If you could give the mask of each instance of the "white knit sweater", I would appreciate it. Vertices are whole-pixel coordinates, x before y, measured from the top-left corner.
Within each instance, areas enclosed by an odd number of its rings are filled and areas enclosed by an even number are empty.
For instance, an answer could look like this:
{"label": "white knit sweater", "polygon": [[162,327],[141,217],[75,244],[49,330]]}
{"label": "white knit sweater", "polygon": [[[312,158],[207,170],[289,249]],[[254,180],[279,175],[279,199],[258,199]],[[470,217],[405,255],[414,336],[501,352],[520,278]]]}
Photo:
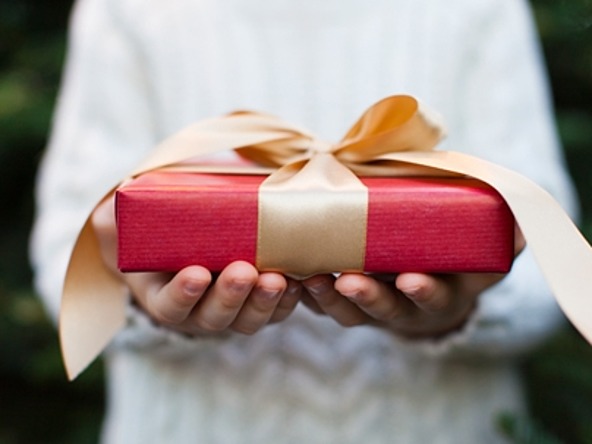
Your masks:
{"label": "white knit sweater", "polygon": [[[140,161],[157,141],[196,120],[238,109],[267,111],[309,128],[323,138],[336,141],[362,111],[376,100],[395,93],[412,94],[445,116],[450,136],[441,147],[474,153],[518,170],[548,188],[569,210],[574,208],[550,116],[550,106],[529,12],[524,0],[80,0],[75,11],[65,77],[51,141],[39,178],[39,210],[32,245],[38,287],[52,316],[56,316],[66,261],[76,232],[99,196]],[[218,339],[187,339],[155,326],[139,313],[131,313],[128,327],[107,352],[109,405],[103,438],[106,443],[434,443],[499,443],[493,429],[496,412],[522,409],[521,391],[511,358],[542,340],[562,318],[528,251],[519,257],[510,276],[481,296],[477,311],[465,329],[436,342],[404,342],[383,331],[368,327],[344,328],[301,307],[284,323],[268,327],[250,338],[238,334]]]}

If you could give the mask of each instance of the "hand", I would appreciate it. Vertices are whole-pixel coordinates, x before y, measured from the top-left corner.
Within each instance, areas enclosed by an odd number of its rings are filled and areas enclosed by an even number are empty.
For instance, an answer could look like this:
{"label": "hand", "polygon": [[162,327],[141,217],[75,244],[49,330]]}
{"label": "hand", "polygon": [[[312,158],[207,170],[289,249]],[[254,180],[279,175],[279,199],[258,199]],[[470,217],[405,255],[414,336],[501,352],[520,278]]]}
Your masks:
{"label": "hand", "polygon": [[167,273],[122,273],[117,270],[117,233],[114,214],[113,199],[107,199],[93,212],[92,221],[100,246],[103,258],[108,267],[127,284],[136,303],[156,322],[181,332],[193,335],[212,334],[220,334],[232,331],[247,334],[253,334],[268,324],[281,321],[290,315],[299,300],[302,289],[301,284],[278,273],[260,273],[251,265],[245,262],[235,262],[226,267],[214,280],[211,274],[206,268],[199,266],[189,266],[175,274]]}
{"label": "hand", "polygon": [[316,312],[328,315],[344,326],[353,326],[366,324],[380,326],[406,337],[435,337],[461,327],[474,307],[478,294],[484,289],[501,279],[501,275],[471,275],[465,274],[442,276],[414,273],[403,273],[387,281],[363,274],[345,273],[336,279],[330,275],[321,275],[310,278],[303,282],[309,296],[304,296],[303,301]]}
{"label": "hand", "polygon": [[[318,313],[330,316],[343,326],[351,326],[367,324],[379,326],[405,337],[436,337],[462,327],[475,307],[478,297],[483,291],[503,278],[505,274],[467,274],[433,275],[417,273],[404,273],[391,277],[390,281],[377,276],[349,273],[344,273],[336,279],[331,275],[317,275],[302,282],[307,292],[302,299],[305,304]],[[516,229],[515,244],[515,255],[519,254],[526,244],[520,231]]]}

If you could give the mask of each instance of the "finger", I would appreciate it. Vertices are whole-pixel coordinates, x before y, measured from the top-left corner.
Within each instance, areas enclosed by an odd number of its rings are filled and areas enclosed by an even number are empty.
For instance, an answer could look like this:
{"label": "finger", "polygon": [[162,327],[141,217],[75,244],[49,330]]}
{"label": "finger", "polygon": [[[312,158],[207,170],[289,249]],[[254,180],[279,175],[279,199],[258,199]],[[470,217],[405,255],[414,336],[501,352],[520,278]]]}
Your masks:
{"label": "finger", "polygon": [[313,312],[316,314],[321,315],[326,315],[326,314],[316,301],[306,289],[305,288],[302,292],[301,296],[301,300],[303,304]]}
{"label": "finger", "polygon": [[191,266],[180,271],[171,279],[169,274],[159,273],[137,273],[126,275],[126,279],[130,288],[138,301],[156,322],[167,325],[176,325],[184,321],[190,314],[197,303],[205,293],[211,281],[211,276],[207,269],[197,266]]}
{"label": "finger", "polygon": [[280,322],[286,319],[294,310],[301,298],[303,291],[302,283],[288,278],[286,289],[282,295],[269,322],[274,323]]}
{"label": "finger", "polygon": [[390,321],[405,314],[408,310],[409,302],[400,292],[396,291],[393,282],[385,282],[366,275],[353,273],[340,275],[335,284],[335,289],[372,318],[381,321]]}
{"label": "finger", "polygon": [[99,245],[102,258],[106,265],[113,271],[118,271],[117,266],[117,233],[114,209],[114,197],[109,197],[99,204],[93,212],[91,216],[91,223],[96,235]]}
{"label": "finger", "polygon": [[365,323],[369,321],[369,317],[354,304],[334,289],[334,278],[330,275],[317,275],[303,281],[304,287],[317,304],[324,313],[330,316],[341,325],[346,327],[358,325]]}
{"label": "finger", "polygon": [[233,330],[245,334],[252,334],[256,332],[268,323],[281,299],[282,296],[287,287],[287,283],[285,279],[281,274],[273,273],[265,273],[260,275],[258,281],[234,320],[229,326]]}
{"label": "finger", "polygon": [[396,288],[400,291],[421,310],[428,312],[434,312],[444,310],[450,306],[453,296],[453,291],[450,284],[444,280],[432,275],[416,273],[403,273],[396,277],[395,283]]}
{"label": "finger", "polygon": [[226,329],[234,321],[258,280],[259,275],[257,271],[251,264],[242,261],[238,261],[231,264],[224,269],[202,299],[188,321],[199,329],[208,332],[219,332]]}
{"label": "finger", "polygon": [[523,251],[526,246],[526,240],[521,230],[518,225],[519,224],[515,224],[514,233],[514,256],[516,257]]}

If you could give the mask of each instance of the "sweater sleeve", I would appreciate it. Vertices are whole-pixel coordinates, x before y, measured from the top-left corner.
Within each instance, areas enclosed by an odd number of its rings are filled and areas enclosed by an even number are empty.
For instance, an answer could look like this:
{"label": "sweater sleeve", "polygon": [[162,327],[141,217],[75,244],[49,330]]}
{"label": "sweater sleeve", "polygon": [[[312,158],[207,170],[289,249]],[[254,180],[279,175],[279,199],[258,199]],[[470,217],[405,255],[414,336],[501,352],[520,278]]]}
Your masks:
{"label": "sweater sleeve", "polygon": [[[490,3],[492,7],[474,23],[472,45],[465,58],[468,68],[461,83],[460,106],[463,111],[457,121],[453,122],[450,143],[446,148],[465,151],[508,167],[532,179],[552,194],[570,215],[576,216],[575,196],[565,166],[554,125],[551,102],[540,49],[531,15],[526,2],[521,0],[502,0]],[[425,344],[428,350],[438,353],[451,353],[497,355],[513,354],[530,349],[550,335],[564,321],[561,313],[528,247],[515,261],[512,271],[499,283],[482,294],[473,317],[464,330],[449,336],[438,343]]]}
{"label": "sweater sleeve", "polygon": [[[148,68],[142,52],[142,47],[134,37],[134,27],[129,21],[134,11],[120,9],[122,4],[108,0],[78,0],[72,15],[69,38],[68,56],[49,143],[40,167],[36,191],[37,212],[31,240],[31,259],[35,276],[35,285],[50,317],[56,323],[58,319],[62,288],[69,257],[77,235],[92,208],[105,193],[140,162],[162,137],[157,118],[158,112]],[[196,339],[187,337],[156,325],[142,312],[130,304],[127,311],[127,326],[114,341],[112,346],[145,350],[168,357],[182,355],[215,344],[224,337]]]}
{"label": "sweater sleeve", "polygon": [[134,46],[133,38],[124,32],[115,10],[110,9],[113,2],[98,0],[81,0],[74,6],[68,43],[68,55],[48,146],[39,169],[37,185],[37,212],[31,242],[31,254],[36,286],[52,318],[57,320],[63,279],[74,240],[85,219],[101,196],[133,167],[150,147],[154,146],[155,134],[149,81],[142,67],[141,55]]}

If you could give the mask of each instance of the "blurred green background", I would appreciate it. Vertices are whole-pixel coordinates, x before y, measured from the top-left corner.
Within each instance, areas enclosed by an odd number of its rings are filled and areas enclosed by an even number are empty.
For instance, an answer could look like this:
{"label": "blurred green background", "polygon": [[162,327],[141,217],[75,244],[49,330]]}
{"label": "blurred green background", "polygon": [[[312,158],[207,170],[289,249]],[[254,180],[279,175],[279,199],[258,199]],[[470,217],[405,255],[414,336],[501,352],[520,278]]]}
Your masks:
{"label": "blurred green background", "polygon": [[[97,362],[73,384],[66,382],[60,359],[56,335],[34,294],[27,257],[28,239],[34,209],[33,186],[36,168],[45,144],[64,57],[66,28],[72,1],[0,0],[0,200],[2,207],[0,222],[0,444],[25,443],[96,443],[104,402],[101,362]],[[558,123],[571,172],[579,191],[583,212],[582,228],[587,238],[592,239],[592,125],[592,0],[532,0],[551,77]],[[592,350],[570,327],[566,327],[541,349],[524,361],[523,371],[528,390],[532,416],[520,417],[508,412],[499,412],[498,425],[513,443],[592,443]]]}

